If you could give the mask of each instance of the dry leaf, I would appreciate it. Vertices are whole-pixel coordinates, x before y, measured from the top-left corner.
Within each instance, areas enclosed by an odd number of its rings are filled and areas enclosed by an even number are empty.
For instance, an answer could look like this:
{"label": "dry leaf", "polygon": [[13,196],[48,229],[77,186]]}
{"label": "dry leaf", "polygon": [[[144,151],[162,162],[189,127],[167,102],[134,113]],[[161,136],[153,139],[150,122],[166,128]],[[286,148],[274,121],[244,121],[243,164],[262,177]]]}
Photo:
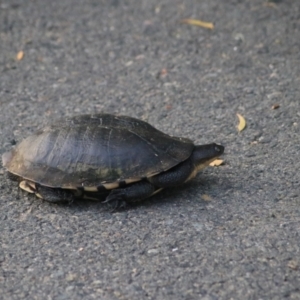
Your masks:
{"label": "dry leaf", "polygon": [[207,201],[212,201],[212,199],[209,195],[205,194],[204,194],[201,196],[202,200]]}
{"label": "dry leaf", "polygon": [[168,74],[168,72],[166,68],[163,68],[160,73],[162,77],[163,76],[164,76]]}
{"label": "dry leaf", "polygon": [[240,132],[245,129],[246,125],[246,121],[244,117],[241,115],[237,113],[237,116],[239,120],[239,123],[237,127],[238,131]]}
{"label": "dry leaf", "polygon": [[265,7],[269,7],[277,9],[277,7],[276,3],[272,2],[273,1],[269,1],[265,3],[264,4]]}
{"label": "dry leaf", "polygon": [[290,260],[287,265],[288,267],[294,270],[297,270],[299,267],[298,262],[294,260]]}
{"label": "dry leaf", "polygon": [[209,29],[214,29],[214,24],[209,22],[205,22],[200,20],[194,19],[184,19],[180,21],[182,22],[181,23],[192,25],[203,27]]}
{"label": "dry leaf", "polygon": [[274,104],[272,107],[273,110],[277,109],[281,106],[278,104]]}
{"label": "dry leaf", "polygon": [[16,56],[16,60],[18,60],[18,61],[22,60],[24,56],[24,52],[23,51],[19,51]]}
{"label": "dry leaf", "polygon": [[213,167],[214,166],[219,166],[223,164],[225,162],[221,159],[217,159],[213,161],[208,165]]}

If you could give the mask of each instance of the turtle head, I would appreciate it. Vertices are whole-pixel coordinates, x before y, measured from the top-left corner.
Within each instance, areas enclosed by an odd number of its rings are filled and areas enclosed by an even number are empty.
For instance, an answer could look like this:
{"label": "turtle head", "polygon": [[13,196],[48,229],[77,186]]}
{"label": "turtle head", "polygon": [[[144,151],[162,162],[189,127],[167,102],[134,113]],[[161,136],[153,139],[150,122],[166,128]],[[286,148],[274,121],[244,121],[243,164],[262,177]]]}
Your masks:
{"label": "turtle head", "polygon": [[196,145],[193,152],[192,156],[192,160],[194,164],[197,171],[197,172],[206,167],[207,166],[218,157],[223,154],[224,150],[224,146],[213,143],[212,144],[202,145]]}

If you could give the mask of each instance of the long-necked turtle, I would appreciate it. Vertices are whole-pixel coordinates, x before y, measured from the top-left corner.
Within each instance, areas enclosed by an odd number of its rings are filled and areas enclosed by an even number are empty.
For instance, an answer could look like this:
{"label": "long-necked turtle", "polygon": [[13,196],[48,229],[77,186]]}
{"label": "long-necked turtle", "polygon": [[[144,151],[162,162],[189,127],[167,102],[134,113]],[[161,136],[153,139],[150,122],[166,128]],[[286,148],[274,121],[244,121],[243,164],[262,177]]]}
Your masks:
{"label": "long-necked turtle", "polygon": [[23,140],[10,151],[3,154],[2,158],[4,166],[12,176],[19,180],[21,188],[49,202],[72,201],[76,198],[92,197],[97,199],[102,192],[107,191],[106,202],[114,201],[118,203],[135,202],[151,196],[164,188],[176,186],[192,179],[198,171],[206,166],[224,152],[224,147],[215,143],[204,145],[194,145],[190,139],[173,137],[163,133],[147,123],[131,117],[106,114],[95,114],[93,115],[81,115],[59,121],[39,131]]}

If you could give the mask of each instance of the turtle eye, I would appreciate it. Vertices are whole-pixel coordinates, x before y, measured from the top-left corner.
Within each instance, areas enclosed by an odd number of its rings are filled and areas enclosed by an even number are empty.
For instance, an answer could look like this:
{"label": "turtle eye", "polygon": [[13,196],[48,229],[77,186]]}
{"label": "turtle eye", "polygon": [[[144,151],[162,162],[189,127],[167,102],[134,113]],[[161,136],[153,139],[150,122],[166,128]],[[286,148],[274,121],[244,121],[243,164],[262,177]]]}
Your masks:
{"label": "turtle eye", "polygon": [[215,151],[218,152],[222,152],[223,154],[224,148],[224,147],[220,145],[215,145]]}

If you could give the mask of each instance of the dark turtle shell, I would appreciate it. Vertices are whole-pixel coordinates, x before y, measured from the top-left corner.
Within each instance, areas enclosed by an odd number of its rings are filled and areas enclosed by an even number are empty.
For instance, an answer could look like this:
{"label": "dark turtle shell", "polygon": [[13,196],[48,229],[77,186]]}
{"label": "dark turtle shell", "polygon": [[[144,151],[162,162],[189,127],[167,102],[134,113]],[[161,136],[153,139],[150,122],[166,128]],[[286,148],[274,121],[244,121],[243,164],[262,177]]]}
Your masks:
{"label": "dark turtle shell", "polygon": [[138,181],[146,177],[150,177],[171,168],[190,157],[194,147],[193,142],[187,139],[172,137],[159,131],[144,121],[129,117],[106,114],[95,114],[93,115],[83,115],[65,119],[43,129],[25,139],[12,150],[3,155],[3,164],[10,172],[24,179],[38,183],[45,186],[56,188],[76,189],[80,187],[93,191],[97,187],[102,185],[107,189],[117,188],[121,182],[128,183]]}

